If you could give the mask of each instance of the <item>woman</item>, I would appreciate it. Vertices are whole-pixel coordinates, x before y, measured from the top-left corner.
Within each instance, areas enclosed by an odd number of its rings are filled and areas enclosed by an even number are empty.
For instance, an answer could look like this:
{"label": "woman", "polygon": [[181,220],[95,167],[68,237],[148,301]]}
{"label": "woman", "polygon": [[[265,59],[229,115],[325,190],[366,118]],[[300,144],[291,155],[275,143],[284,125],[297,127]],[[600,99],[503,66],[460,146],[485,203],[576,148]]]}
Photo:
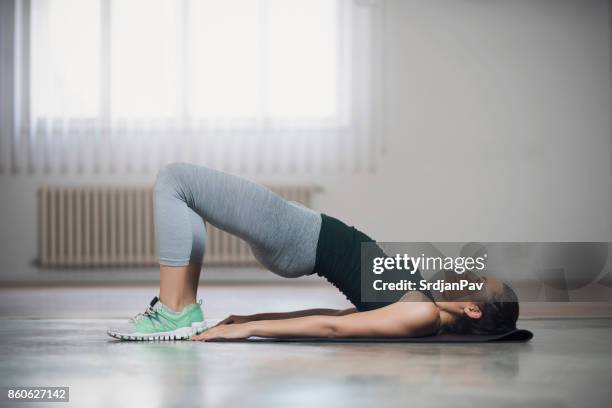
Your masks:
{"label": "woman", "polygon": [[[162,340],[185,339],[201,340],[245,338],[251,336],[280,337],[405,337],[430,335],[441,332],[480,333],[497,333],[514,329],[518,314],[518,303],[512,289],[498,280],[490,278],[481,292],[461,301],[436,299],[428,292],[408,292],[395,302],[362,302],[360,298],[360,258],[361,242],[374,242],[368,236],[334,218],[285,200],[264,187],[244,179],[204,167],[187,164],[171,164],[159,173],[155,186],[155,221],[160,260],[160,295],[153,300],[145,312],[137,315],[124,327],[108,329],[108,335],[125,340]],[[314,273],[324,277],[344,293],[356,308],[345,310],[316,309],[286,313],[263,314],[248,316],[231,316],[214,327],[207,330],[196,296],[205,244],[205,221],[245,240],[250,246],[254,255],[266,268],[283,277],[293,278]],[[483,278],[467,273],[463,278],[484,282]]]}

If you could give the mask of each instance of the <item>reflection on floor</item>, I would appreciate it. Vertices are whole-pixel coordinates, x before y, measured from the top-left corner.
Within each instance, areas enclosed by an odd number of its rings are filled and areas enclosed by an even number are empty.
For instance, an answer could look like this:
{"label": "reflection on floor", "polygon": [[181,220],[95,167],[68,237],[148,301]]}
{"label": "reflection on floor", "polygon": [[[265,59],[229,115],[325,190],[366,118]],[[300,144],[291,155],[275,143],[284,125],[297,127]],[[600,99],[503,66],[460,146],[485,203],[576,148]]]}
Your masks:
{"label": "reflection on floor", "polygon": [[[329,407],[391,406],[431,407],[517,406],[538,407],[608,406],[612,396],[612,356],[611,352],[612,320],[602,319],[526,320],[520,325],[535,332],[534,341],[525,344],[232,344],[183,342],[151,343],[117,342],[105,336],[104,327],[141,310],[153,288],[127,288],[121,290],[99,289],[1,290],[0,295],[0,314],[9,317],[0,321],[0,386],[70,386],[70,403],[61,406],[90,407],[128,406],[167,407],[175,406],[238,407]],[[331,289],[288,287],[262,287],[204,290],[208,316],[216,319],[232,313],[296,309],[315,306],[342,307],[346,305]]]}

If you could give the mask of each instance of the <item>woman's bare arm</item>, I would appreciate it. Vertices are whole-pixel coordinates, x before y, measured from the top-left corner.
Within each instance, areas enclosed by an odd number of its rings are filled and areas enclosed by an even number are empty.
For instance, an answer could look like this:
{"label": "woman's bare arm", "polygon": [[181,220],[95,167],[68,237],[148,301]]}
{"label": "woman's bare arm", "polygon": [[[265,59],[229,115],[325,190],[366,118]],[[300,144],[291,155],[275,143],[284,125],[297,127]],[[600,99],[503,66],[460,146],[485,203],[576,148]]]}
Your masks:
{"label": "woman's bare arm", "polygon": [[357,312],[355,308],[346,309],[344,310],[319,308],[321,309],[311,309],[288,312],[268,313],[262,313],[250,315],[231,315],[221,321],[217,325],[246,323],[251,321],[272,320],[288,319],[315,315],[326,316],[341,316]]}
{"label": "woman's bare arm", "polygon": [[439,311],[433,303],[425,302],[398,302],[391,305],[371,311],[347,314],[342,316],[309,316],[278,320],[271,320],[253,321],[241,324],[217,326],[193,338],[195,340],[230,339],[244,338],[252,336],[267,337],[325,337],[332,338],[355,337],[405,337],[429,335],[435,332],[439,326]]}

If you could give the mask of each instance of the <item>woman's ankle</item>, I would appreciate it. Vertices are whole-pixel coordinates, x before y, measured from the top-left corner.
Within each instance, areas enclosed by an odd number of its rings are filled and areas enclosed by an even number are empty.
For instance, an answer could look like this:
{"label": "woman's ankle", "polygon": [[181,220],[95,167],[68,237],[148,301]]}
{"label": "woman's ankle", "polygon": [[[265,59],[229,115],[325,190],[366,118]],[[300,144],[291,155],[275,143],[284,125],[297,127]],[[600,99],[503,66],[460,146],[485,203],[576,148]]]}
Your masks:
{"label": "woman's ankle", "polygon": [[160,266],[160,301],[170,310],[177,312],[182,311],[184,307],[195,303],[196,299],[199,273],[202,265],[193,263],[186,266],[178,267]]}
{"label": "woman's ankle", "polygon": [[171,298],[167,299],[160,295],[160,301],[165,307],[174,312],[181,312],[185,307],[196,303],[195,297],[191,298],[182,299],[182,298],[177,299]]}

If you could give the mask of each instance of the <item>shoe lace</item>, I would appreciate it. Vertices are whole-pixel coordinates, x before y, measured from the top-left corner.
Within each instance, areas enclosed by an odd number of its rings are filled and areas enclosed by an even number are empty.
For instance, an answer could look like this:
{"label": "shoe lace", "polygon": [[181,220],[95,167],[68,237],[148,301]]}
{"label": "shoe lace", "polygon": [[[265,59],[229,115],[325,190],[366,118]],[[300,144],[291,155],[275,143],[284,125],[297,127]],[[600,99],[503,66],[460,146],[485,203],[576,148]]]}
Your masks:
{"label": "shoe lace", "polygon": [[147,307],[145,311],[137,314],[133,317],[128,320],[132,323],[136,323],[134,322],[153,316],[157,313],[157,311],[154,307],[155,305],[159,300],[160,299],[156,296],[150,303],[148,307]]}

